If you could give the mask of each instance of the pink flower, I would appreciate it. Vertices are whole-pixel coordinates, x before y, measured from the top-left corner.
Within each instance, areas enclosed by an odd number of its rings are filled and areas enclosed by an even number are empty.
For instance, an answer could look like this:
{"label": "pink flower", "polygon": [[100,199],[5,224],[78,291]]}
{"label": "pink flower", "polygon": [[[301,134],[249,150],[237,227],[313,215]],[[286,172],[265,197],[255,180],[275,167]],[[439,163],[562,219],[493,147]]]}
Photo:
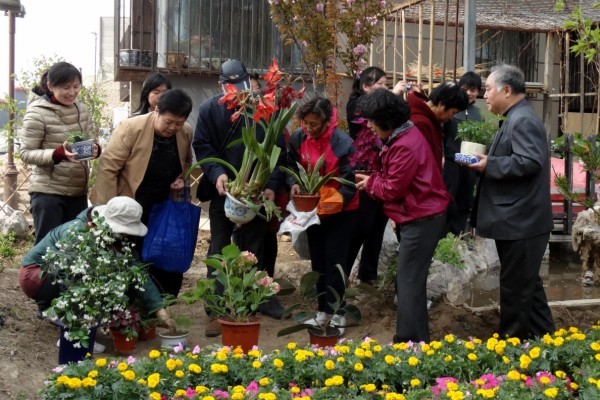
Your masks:
{"label": "pink flower", "polygon": [[225,391],[219,390],[215,390],[214,393],[213,392],[215,398],[218,398],[225,399],[229,398],[229,393]]}
{"label": "pink flower", "polygon": [[485,389],[491,389],[496,387],[499,386],[499,382],[493,374],[485,374],[478,378],[478,380],[483,380],[483,384],[479,385],[478,386],[477,381],[470,382],[474,385],[480,388]]}
{"label": "pink flower", "polygon": [[437,396],[439,396],[440,395],[442,391],[446,391],[447,389],[447,384],[451,382],[454,383],[458,383],[458,380],[454,378],[450,377],[439,377],[441,378],[436,378],[437,385],[431,388],[432,393]]}
{"label": "pink flower", "polygon": [[192,351],[192,354],[199,354],[200,352],[200,348],[197,344]]}
{"label": "pink flower", "polygon": [[133,356],[129,356],[126,360],[126,363],[129,365],[133,364],[136,360]]}
{"label": "pink flower", "polygon": [[352,6],[355,2],[355,0],[346,0],[346,3],[350,6]]}
{"label": "pink flower", "polygon": [[320,2],[316,4],[316,11],[319,12],[323,12],[324,8],[324,4]]}
{"label": "pink flower", "polygon": [[541,383],[541,379],[544,377],[548,378],[549,382],[551,383],[555,381],[555,377],[549,372],[545,371],[541,371],[536,373],[536,380]]}
{"label": "pink flower", "polygon": [[182,352],[184,349],[184,347],[182,343],[180,342],[181,343],[177,343],[179,344],[173,347],[173,351],[176,353]]}
{"label": "pink flower", "polygon": [[354,47],[353,52],[355,56],[359,56],[367,52],[368,48],[364,45],[362,44],[358,44],[358,45]]}
{"label": "pink flower", "polygon": [[186,396],[187,398],[191,398],[195,396],[196,395],[196,391],[193,389],[189,387],[188,387],[186,391]]}
{"label": "pink flower", "polygon": [[248,394],[254,397],[258,394],[259,388],[258,384],[256,381],[252,381],[246,388],[245,390],[245,394]]}
{"label": "pink flower", "polygon": [[386,1],[383,1],[383,0],[379,2],[380,9],[381,7],[382,9],[386,7]]}

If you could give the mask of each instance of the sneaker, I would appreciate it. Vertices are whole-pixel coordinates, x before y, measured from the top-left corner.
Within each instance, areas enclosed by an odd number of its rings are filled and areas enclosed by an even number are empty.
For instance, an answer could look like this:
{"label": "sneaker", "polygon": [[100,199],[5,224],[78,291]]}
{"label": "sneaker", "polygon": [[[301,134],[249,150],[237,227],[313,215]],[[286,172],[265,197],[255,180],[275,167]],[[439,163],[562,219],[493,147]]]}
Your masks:
{"label": "sneaker", "polygon": [[339,336],[343,335],[345,331],[346,322],[346,318],[344,315],[336,314],[332,317],[332,318],[330,322],[330,326],[338,329],[340,333],[339,332]]}
{"label": "sneaker", "polygon": [[303,323],[314,326],[321,326],[330,318],[330,314],[328,314],[324,312],[318,312],[315,316],[315,317],[308,320]]}
{"label": "sneaker", "polygon": [[285,313],[285,309],[275,297],[271,297],[267,302],[260,305],[258,309],[261,314],[271,317],[275,319],[282,319]]}
{"label": "sneaker", "polygon": [[217,319],[215,318],[210,318],[208,323],[205,328],[205,336],[208,337],[215,337],[221,335],[221,326]]}

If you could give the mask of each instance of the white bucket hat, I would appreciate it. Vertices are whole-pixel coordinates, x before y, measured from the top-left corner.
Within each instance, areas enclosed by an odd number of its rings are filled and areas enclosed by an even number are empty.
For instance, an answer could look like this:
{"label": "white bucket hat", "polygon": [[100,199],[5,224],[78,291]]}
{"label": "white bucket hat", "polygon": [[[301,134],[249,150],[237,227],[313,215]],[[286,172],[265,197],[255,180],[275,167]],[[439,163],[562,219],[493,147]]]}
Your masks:
{"label": "white bucket hat", "polygon": [[146,235],[148,230],[146,226],[141,221],[142,213],[142,209],[141,205],[131,198],[123,196],[112,198],[106,205],[101,205],[94,208],[93,211],[98,213],[99,216],[103,217],[108,226],[116,233],[121,234],[127,234],[142,237]]}

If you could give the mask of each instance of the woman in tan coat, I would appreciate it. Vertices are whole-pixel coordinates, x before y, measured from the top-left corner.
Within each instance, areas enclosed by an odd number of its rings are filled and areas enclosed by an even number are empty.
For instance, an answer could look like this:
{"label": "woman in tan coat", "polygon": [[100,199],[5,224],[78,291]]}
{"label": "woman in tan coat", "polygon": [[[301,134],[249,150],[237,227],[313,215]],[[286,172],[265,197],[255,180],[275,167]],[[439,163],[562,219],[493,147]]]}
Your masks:
{"label": "woman in tan coat", "polygon": [[[89,136],[92,131],[92,120],[87,107],[77,99],[81,86],[82,79],[80,71],[74,66],[65,62],[58,62],[42,75],[40,83],[32,89],[28,105],[23,121],[20,152],[21,158],[25,163],[34,165],[29,189],[31,209],[33,217],[37,244],[52,229],[75,218],[80,212],[87,208],[87,189],[89,170],[87,163],[77,160],[77,153],[73,153],[68,150],[67,141],[74,132],[82,132],[81,136]],[[93,150],[96,158],[101,148],[94,143]]]}
{"label": "woman in tan coat", "polygon": [[[157,110],[147,114],[133,117],[124,121],[115,129],[101,157],[95,185],[92,191],[91,200],[94,205],[105,204],[111,199],[117,196],[127,196],[133,198],[142,205],[143,213],[141,222],[147,224],[153,206],[168,200],[172,189],[177,191],[184,188],[183,174],[191,164],[192,127],[185,122],[192,108],[192,100],[182,89],[172,89],[163,93],[158,103]],[[162,292],[177,295],[181,286],[182,274],[165,271],[156,266],[150,266],[149,270]],[[138,250],[141,255],[143,240],[137,240]]]}

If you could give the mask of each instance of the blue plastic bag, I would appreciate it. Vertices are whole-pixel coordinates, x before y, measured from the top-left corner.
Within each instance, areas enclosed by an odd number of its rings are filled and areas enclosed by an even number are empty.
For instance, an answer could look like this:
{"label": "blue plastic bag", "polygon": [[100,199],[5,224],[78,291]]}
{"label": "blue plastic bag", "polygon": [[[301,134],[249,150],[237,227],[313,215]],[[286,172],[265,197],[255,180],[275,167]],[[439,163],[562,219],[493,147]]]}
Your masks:
{"label": "blue plastic bag", "polygon": [[185,272],[190,268],[196,245],[199,227],[201,209],[189,202],[168,200],[153,207],[149,219],[148,232],[144,239],[142,255],[142,261],[153,264],[160,269],[171,272]]}

